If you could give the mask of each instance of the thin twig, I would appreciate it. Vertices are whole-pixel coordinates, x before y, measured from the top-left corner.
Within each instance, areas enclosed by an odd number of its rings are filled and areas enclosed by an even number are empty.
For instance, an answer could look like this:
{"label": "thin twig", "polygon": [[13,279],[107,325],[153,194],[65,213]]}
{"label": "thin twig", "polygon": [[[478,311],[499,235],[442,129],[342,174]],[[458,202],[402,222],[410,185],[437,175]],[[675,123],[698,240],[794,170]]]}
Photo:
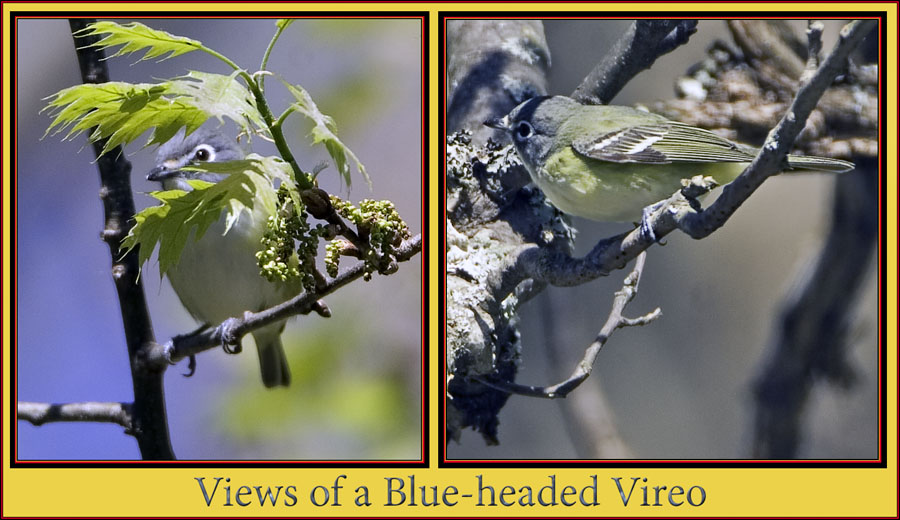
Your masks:
{"label": "thin twig", "polygon": [[808,23],[807,33],[808,43],[808,57],[805,70],[811,72],[816,70],[819,66],[821,57],[820,55],[822,48],[822,34],[824,30],[824,24],[820,21],[811,19]]}
{"label": "thin twig", "polygon": [[644,325],[653,321],[661,316],[661,312],[659,308],[643,316],[633,319],[625,318],[622,314],[625,308],[636,296],[640,279],[645,263],[646,253],[642,252],[637,258],[634,268],[624,281],[622,289],[616,292],[611,312],[606,322],[595,339],[587,349],[582,360],[568,378],[554,385],[543,387],[525,385],[504,381],[496,381],[482,377],[474,378],[480,382],[498,390],[521,395],[551,399],[565,397],[589,377],[597,357],[606,342],[615,330],[625,327]]}
{"label": "thin twig", "polygon": [[[562,424],[574,448],[578,459],[623,459],[631,457],[631,451],[618,432],[614,415],[603,390],[598,384],[580,386],[578,391],[560,402],[559,409],[563,417]],[[557,346],[560,342],[557,313],[557,306],[553,302],[553,291],[544,291],[540,297],[542,325],[544,342],[547,346],[546,353],[548,373],[556,375],[563,372]]]}
{"label": "thin twig", "polygon": [[104,402],[86,402],[57,404],[30,402],[17,402],[17,419],[25,420],[37,426],[52,422],[69,422],[80,421],[114,423],[123,426],[128,433],[132,428],[132,405],[128,403]]}
{"label": "thin twig", "polygon": [[[770,134],[760,152],[747,169],[734,181],[725,186],[722,193],[710,207],[699,213],[686,215],[677,222],[678,228],[694,238],[703,238],[722,226],[744,201],[768,178],[785,169],[786,157],[819,99],[833,82],[836,76],[846,68],[849,55],[869,32],[877,26],[877,20],[858,20],[848,24],[841,29],[839,38],[833,50],[817,69],[805,71],[801,79],[801,84],[790,108]],[[815,65],[817,60],[810,60],[810,65]]]}

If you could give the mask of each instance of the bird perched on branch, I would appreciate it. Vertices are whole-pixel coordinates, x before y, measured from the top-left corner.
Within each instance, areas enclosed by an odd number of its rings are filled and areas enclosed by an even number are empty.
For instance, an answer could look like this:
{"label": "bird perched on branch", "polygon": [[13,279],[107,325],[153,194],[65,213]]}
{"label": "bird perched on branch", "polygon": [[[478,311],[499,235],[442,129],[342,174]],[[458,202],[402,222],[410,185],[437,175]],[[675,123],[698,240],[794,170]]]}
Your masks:
{"label": "bird perched on branch", "polygon": [[[262,204],[255,204],[252,210],[245,210],[226,232],[225,215],[209,228],[199,241],[189,236],[179,262],[167,271],[167,277],[183,305],[194,318],[208,326],[216,325],[231,317],[239,317],[246,311],[259,311],[281,303],[300,293],[302,289],[300,283],[270,282],[261,276],[256,257],[268,218]],[[233,139],[218,131],[201,128],[186,136],[183,129],[159,149],[155,166],[147,176],[148,180],[160,182],[164,189],[193,190],[186,180],[195,179],[216,183],[224,179],[225,175],[182,169],[187,166],[207,162],[238,161],[246,156],[245,150]],[[290,382],[290,371],[280,336],[286,322],[280,321],[252,331],[257,347],[262,378],[265,387],[288,386]]]}
{"label": "bird perched on branch", "polygon": [[[712,176],[720,186],[735,179],[756,156],[758,149],[735,143],[710,131],[670,120],[658,115],[628,107],[618,106],[583,105],[565,96],[532,98],[513,109],[508,115],[484,122],[488,126],[505,131],[510,137],[532,180],[559,210],[572,215],[600,221],[618,222],[638,220],[643,208],[670,196],[681,187],[680,180],[698,175]],[[786,161],[791,170],[839,173],[852,170],[855,166],[847,161],[820,157],[790,155]]]}

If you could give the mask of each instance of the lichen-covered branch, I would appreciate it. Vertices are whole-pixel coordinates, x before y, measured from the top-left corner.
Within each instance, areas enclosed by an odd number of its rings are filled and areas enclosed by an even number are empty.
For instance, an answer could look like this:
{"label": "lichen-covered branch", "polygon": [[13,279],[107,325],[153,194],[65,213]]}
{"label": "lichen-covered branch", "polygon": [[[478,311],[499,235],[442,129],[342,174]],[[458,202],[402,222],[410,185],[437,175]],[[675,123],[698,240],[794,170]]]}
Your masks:
{"label": "lichen-covered branch", "polygon": [[[498,157],[499,147],[482,148],[494,131],[482,125],[482,121],[508,111],[529,97],[546,94],[550,57],[541,22],[524,20],[451,20],[447,27],[447,59],[448,131],[466,130],[447,142],[447,304],[446,316],[448,381],[447,434],[456,439],[463,427],[474,427],[489,442],[497,442],[497,414],[509,395],[469,381],[465,376],[498,373],[511,380],[515,373],[520,339],[516,324],[516,307],[542,287],[516,275],[512,268],[520,249],[536,243],[569,249],[572,236],[557,212],[543,203],[541,194],[522,190],[529,177],[512,152]],[[485,161],[472,161],[480,153]],[[500,165],[517,165],[501,169]]]}

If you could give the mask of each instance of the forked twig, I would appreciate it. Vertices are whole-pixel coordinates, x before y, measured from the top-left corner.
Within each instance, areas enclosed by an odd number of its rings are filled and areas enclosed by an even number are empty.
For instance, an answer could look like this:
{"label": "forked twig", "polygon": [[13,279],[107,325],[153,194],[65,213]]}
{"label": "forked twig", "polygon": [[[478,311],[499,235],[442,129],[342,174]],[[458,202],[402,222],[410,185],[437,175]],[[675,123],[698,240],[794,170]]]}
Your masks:
{"label": "forked twig", "polygon": [[641,275],[645,264],[646,252],[642,252],[637,258],[633,269],[625,279],[621,290],[616,292],[612,308],[607,320],[595,339],[586,350],[583,358],[578,364],[572,374],[566,379],[556,384],[544,387],[518,384],[510,381],[497,381],[484,376],[472,377],[477,381],[497,390],[513,394],[552,399],[565,397],[589,377],[597,357],[605,344],[614,331],[620,328],[645,325],[655,320],[661,316],[661,310],[657,308],[648,314],[635,318],[627,318],[623,316],[624,309],[636,296]]}

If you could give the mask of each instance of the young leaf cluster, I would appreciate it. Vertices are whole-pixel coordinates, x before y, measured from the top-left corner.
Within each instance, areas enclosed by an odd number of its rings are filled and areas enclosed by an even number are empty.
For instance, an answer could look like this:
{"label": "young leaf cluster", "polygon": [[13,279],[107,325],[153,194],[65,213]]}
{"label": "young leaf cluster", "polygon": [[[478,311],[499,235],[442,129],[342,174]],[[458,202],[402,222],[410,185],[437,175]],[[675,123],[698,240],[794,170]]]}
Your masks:
{"label": "young leaf cluster", "polygon": [[324,234],[325,226],[320,225],[312,228],[309,223],[305,205],[296,192],[289,189],[283,183],[278,192],[278,206],[276,211],[268,217],[266,231],[261,241],[262,248],[256,255],[261,275],[273,282],[278,280],[285,282],[299,281],[306,290],[314,290],[316,281],[315,272],[315,259],[319,238]]}
{"label": "young leaf cluster", "polygon": [[[364,279],[368,281],[373,272],[389,274],[397,270],[396,249],[410,234],[408,227],[399,215],[393,203],[387,200],[374,200],[366,199],[360,202],[359,207],[332,195],[332,203],[338,214],[355,224],[361,236],[367,239],[370,247],[361,253],[365,266]],[[326,270],[331,277],[337,275],[339,257],[347,251],[341,240],[334,240],[326,248]]]}

